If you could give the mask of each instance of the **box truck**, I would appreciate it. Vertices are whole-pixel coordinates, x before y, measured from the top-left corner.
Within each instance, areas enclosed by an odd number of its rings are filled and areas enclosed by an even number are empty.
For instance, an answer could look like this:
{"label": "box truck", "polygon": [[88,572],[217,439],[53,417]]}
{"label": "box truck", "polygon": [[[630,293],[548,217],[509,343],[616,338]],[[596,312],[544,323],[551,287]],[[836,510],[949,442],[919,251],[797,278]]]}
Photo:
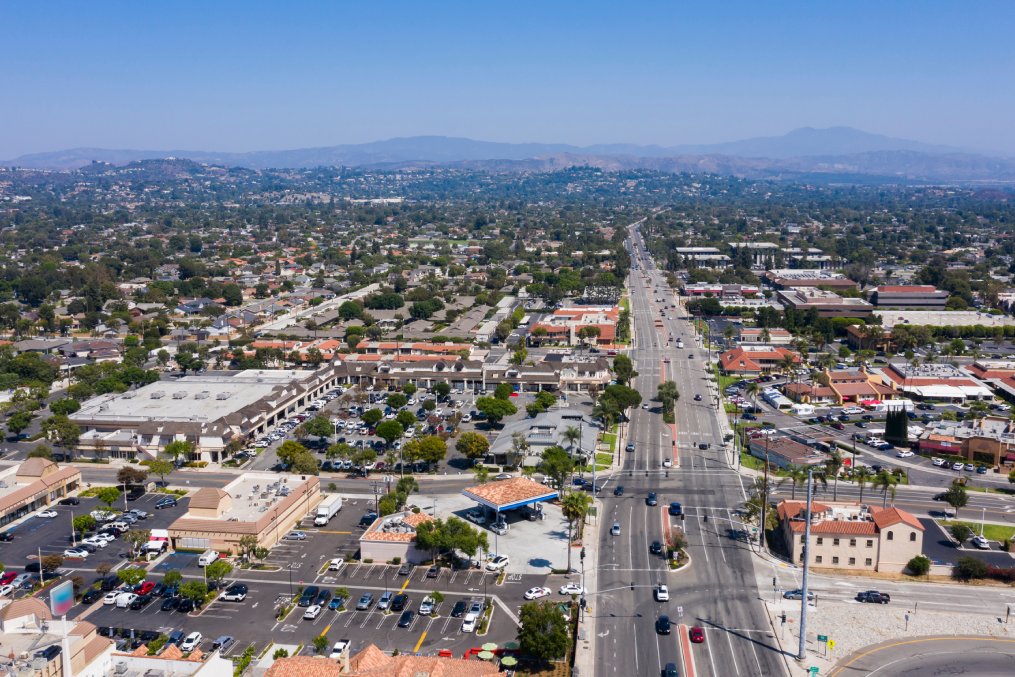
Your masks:
{"label": "box truck", "polygon": [[314,526],[325,526],[330,520],[342,507],[342,498],[339,496],[332,496],[324,499],[322,503],[318,505],[314,520]]}

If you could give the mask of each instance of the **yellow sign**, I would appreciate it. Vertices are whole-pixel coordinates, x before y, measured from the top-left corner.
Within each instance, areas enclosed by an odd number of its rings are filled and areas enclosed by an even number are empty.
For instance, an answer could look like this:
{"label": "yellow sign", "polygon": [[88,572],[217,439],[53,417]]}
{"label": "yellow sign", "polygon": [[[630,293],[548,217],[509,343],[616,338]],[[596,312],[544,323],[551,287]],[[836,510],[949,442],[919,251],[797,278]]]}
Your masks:
{"label": "yellow sign", "polygon": [[830,638],[827,642],[828,647],[832,650],[835,646],[835,641],[831,639]]}

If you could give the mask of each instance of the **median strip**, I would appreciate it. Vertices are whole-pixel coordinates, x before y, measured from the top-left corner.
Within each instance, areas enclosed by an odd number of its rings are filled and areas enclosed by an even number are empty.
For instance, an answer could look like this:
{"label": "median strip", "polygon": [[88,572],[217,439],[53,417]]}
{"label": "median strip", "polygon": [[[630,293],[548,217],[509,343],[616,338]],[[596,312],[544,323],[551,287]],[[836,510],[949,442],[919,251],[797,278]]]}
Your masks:
{"label": "median strip", "polygon": [[418,640],[413,650],[414,653],[419,651],[420,648],[427,634],[427,630],[424,630]]}

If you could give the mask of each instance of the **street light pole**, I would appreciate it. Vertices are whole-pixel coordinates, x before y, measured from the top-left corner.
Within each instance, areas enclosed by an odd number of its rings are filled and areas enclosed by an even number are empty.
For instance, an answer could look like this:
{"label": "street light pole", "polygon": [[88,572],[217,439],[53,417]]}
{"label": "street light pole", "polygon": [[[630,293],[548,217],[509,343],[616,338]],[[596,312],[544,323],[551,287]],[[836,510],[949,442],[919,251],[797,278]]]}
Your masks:
{"label": "street light pole", "polygon": [[809,556],[809,543],[811,528],[813,485],[813,469],[808,469],[808,476],[805,531],[802,550],[803,562],[803,570],[801,590],[801,615],[799,629],[798,659],[803,660],[806,656],[806,634],[808,602]]}

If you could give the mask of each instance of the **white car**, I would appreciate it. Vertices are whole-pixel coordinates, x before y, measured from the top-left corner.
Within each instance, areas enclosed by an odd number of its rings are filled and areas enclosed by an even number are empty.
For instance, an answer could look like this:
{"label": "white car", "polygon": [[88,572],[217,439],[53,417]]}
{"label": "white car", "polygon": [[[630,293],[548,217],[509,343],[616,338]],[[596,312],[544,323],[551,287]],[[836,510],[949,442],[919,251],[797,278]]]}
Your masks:
{"label": "white car", "polygon": [[499,571],[505,569],[509,563],[509,557],[505,555],[497,555],[490,560],[486,565],[486,569],[489,571]]}
{"label": "white car", "polygon": [[58,513],[53,510],[44,510],[39,512],[34,516],[41,518],[54,518],[58,517]]}
{"label": "white car", "polygon": [[11,584],[7,584],[0,587],[0,596],[6,596],[10,594],[15,590],[15,586]]}
{"label": "white car", "polygon": [[103,605],[112,605],[116,603],[117,597],[122,593],[119,591],[112,591],[103,597],[102,601]]}
{"label": "white car", "polygon": [[664,468],[668,468],[672,467],[672,460],[668,457],[663,460],[662,465]]}
{"label": "white car", "polygon": [[465,616],[461,629],[462,633],[470,633],[475,632],[478,619],[478,614],[470,613]]}
{"label": "white car", "polygon": [[118,608],[128,608],[129,606],[138,596],[137,594],[130,592],[121,592],[116,596],[115,603]]}
{"label": "white car", "polygon": [[654,592],[656,600],[660,602],[667,601],[670,599],[667,585],[660,584],[655,588]]}
{"label": "white car", "polygon": [[342,639],[335,643],[329,656],[330,659],[334,660],[340,658],[349,645],[350,640],[346,639]]}
{"label": "white car", "polygon": [[841,413],[845,415],[856,415],[864,413],[864,409],[857,407],[848,407],[842,409]]}
{"label": "white car", "polygon": [[534,600],[546,596],[550,594],[550,589],[543,587],[534,587],[524,592],[524,598],[527,600]]}
{"label": "white car", "polygon": [[989,550],[990,548],[990,541],[980,534],[971,540],[971,543],[980,549]]}
{"label": "white car", "polygon": [[345,560],[341,558],[334,558],[329,561],[328,571],[338,571],[344,566]]}
{"label": "white car", "polygon": [[303,620],[312,620],[317,618],[320,614],[322,610],[322,606],[315,604],[307,608],[303,616]]}
{"label": "white car", "polygon": [[899,458],[906,458],[914,456],[914,452],[907,450],[901,450],[895,455]]}
{"label": "white car", "polygon": [[940,458],[933,458],[932,461],[932,465],[940,467],[941,466],[945,466],[948,462],[944,459]]}
{"label": "white car", "polygon": [[578,583],[574,582],[570,582],[560,587],[559,594],[564,595],[581,595],[585,593],[585,589]]}
{"label": "white car", "polygon": [[66,558],[71,558],[84,559],[88,557],[89,553],[88,551],[81,548],[68,548],[63,551],[63,556]]}
{"label": "white car", "polygon": [[433,613],[434,605],[434,600],[431,596],[427,596],[421,601],[418,613],[421,615],[428,616]]}
{"label": "white car", "polygon": [[98,536],[94,536],[83,539],[81,543],[91,545],[98,548],[103,548],[107,547],[109,543],[106,539],[97,537]]}
{"label": "white car", "polygon": [[203,638],[202,633],[195,631],[186,636],[186,637],[180,645],[180,649],[184,652],[190,652],[197,648]]}
{"label": "white car", "polygon": [[959,471],[963,470],[964,466],[964,464],[960,462],[955,462],[952,466],[952,470]]}

